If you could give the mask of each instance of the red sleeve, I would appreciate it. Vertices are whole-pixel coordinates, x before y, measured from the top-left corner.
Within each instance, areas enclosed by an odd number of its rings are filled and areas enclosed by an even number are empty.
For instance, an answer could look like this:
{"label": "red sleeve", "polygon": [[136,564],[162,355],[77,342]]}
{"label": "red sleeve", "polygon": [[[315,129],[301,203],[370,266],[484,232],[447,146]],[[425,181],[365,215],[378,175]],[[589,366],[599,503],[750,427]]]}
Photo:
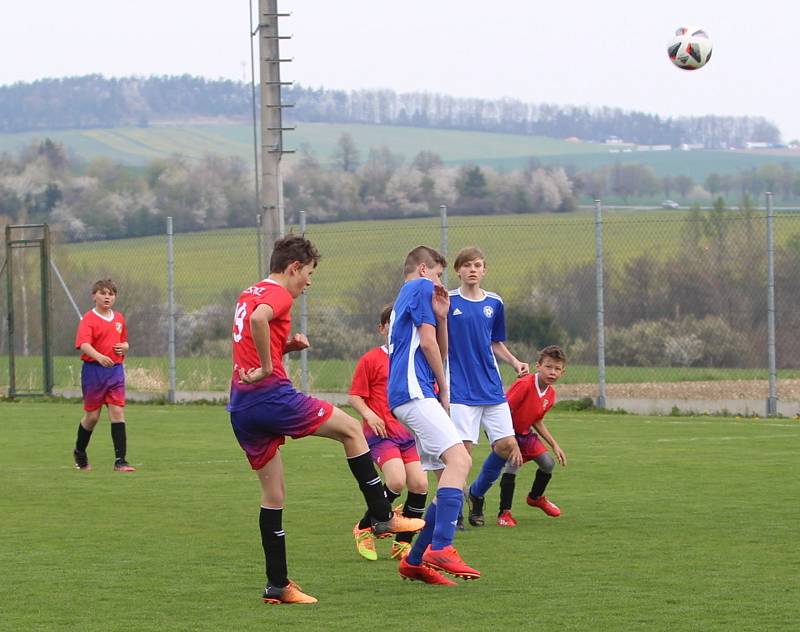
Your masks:
{"label": "red sleeve", "polygon": [[75,349],[80,349],[81,344],[86,343],[91,344],[93,336],[92,333],[92,327],[88,319],[84,314],[84,316],[79,323],[76,335],[75,344]]}
{"label": "red sleeve", "polygon": [[120,316],[122,323],[122,330],[121,335],[120,342],[128,342],[128,335],[127,324],[125,319],[124,316],[120,315]]}
{"label": "red sleeve", "polygon": [[370,394],[368,362],[367,361],[367,353],[359,359],[354,371],[349,394],[359,396],[364,398],[368,398]]}
{"label": "red sleeve", "polygon": [[526,377],[515,381],[507,391],[507,399],[511,411],[512,419],[515,431],[519,434],[525,434],[529,430],[531,423],[529,419],[526,419],[526,404],[531,387],[530,380]]}

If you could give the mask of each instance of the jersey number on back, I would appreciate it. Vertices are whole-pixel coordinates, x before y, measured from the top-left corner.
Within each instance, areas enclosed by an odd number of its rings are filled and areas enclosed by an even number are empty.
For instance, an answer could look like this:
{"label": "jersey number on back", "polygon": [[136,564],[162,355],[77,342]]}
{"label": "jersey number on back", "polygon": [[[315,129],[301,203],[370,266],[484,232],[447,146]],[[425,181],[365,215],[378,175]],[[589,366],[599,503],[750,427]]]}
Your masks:
{"label": "jersey number on back", "polygon": [[243,302],[241,303],[237,303],[234,319],[233,341],[237,343],[241,341],[243,336],[244,323],[247,312],[247,304]]}

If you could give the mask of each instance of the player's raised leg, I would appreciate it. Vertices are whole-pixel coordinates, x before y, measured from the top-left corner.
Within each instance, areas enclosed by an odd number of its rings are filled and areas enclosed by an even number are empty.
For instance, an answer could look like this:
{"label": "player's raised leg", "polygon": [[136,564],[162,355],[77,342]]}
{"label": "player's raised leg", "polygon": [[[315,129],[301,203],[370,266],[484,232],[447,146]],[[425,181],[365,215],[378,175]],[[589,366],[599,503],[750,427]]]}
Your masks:
{"label": "player's raised leg", "polygon": [[392,512],[391,506],[384,493],[381,479],[374,467],[368,446],[359,422],[334,406],[330,417],[314,432],[315,435],[336,440],[343,444],[349,467],[361,490],[371,517],[373,533],[378,536],[387,533],[398,533],[406,531],[417,532],[425,525],[422,519],[408,518]]}

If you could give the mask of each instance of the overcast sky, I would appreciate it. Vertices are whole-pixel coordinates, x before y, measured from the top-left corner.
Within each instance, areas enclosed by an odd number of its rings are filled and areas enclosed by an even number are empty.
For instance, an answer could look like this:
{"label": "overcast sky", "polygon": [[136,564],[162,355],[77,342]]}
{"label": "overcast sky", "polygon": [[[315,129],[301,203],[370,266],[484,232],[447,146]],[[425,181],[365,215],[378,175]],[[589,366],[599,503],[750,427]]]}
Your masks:
{"label": "overcast sky", "polygon": [[[282,33],[295,36],[283,44],[282,55],[295,58],[285,76],[306,85],[348,89],[383,87],[403,91],[434,91],[453,95],[485,98],[512,97],[527,101],[583,105],[607,105],[668,115],[762,115],[779,125],[785,141],[800,137],[800,117],[798,75],[800,3],[788,0],[697,0],[693,3],[640,0],[492,0],[279,0],[279,10],[293,13],[282,21]],[[249,79],[249,2],[245,0],[41,0],[30,2],[4,0],[0,28],[0,84],[93,73],[116,76],[186,73],[214,78]],[[706,68],[689,73],[673,67],[666,58],[666,44],[676,27],[685,24],[701,25],[715,43],[713,58]]]}

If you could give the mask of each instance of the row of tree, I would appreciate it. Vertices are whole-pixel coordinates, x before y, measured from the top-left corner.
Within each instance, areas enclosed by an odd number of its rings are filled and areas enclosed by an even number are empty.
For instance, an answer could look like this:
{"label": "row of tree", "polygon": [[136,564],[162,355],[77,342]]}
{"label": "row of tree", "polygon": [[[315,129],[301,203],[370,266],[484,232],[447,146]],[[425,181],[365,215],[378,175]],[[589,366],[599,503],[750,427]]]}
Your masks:
{"label": "row of tree", "polygon": [[[696,142],[708,148],[743,146],[747,141],[780,142],[780,130],[762,117],[726,117],[716,116],[665,118],[656,115],[607,107],[595,108],[524,102],[512,99],[473,99],[426,93],[399,93],[389,90],[344,91],[295,85],[284,89],[284,101],[295,106],[287,115],[287,120],[393,125],[530,134],[561,138],[573,137],[600,142],[614,135],[632,143],[677,145]],[[0,86],[0,132],[130,126],[146,126],[157,121],[220,117],[248,120],[252,112],[250,85],[228,80],[211,80],[187,75],[115,78],[91,75]]]}

